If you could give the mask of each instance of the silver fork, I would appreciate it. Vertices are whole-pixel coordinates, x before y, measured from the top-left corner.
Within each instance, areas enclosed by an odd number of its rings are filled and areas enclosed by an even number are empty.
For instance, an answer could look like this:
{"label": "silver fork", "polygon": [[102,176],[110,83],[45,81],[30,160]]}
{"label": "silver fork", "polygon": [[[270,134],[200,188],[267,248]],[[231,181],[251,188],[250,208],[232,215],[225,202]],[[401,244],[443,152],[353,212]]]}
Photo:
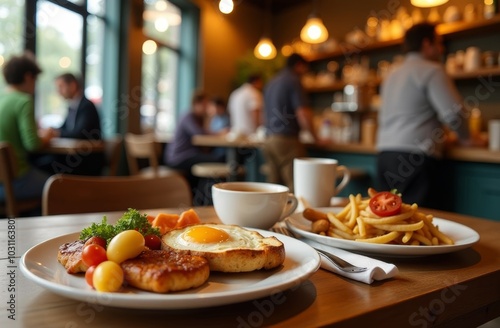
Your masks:
{"label": "silver fork", "polygon": [[[342,259],[337,256],[323,250],[313,247],[317,251],[319,255],[328,260],[329,262],[342,271],[350,273],[357,273],[366,271],[367,269],[366,267],[362,267],[356,266]],[[298,238],[294,233],[287,228],[284,222],[279,222],[273,226],[270,230],[285,235],[295,238]]]}

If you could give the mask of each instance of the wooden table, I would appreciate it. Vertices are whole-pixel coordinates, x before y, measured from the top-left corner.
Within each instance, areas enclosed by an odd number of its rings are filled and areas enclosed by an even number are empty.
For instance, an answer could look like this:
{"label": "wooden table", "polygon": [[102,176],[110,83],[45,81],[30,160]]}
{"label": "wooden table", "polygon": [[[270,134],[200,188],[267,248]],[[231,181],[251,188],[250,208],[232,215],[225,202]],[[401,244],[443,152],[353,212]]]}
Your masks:
{"label": "wooden table", "polygon": [[226,162],[229,166],[231,170],[229,180],[232,181],[236,180],[238,173],[238,169],[240,164],[239,155],[243,155],[248,154],[248,150],[258,148],[263,145],[263,141],[254,140],[250,138],[243,137],[232,139],[227,136],[221,135],[195,135],[192,139],[192,144],[197,146],[210,147],[222,147],[227,148],[226,158]]}
{"label": "wooden table", "polygon": [[74,139],[70,138],[52,138],[48,146],[41,149],[40,148],[40,152],[54,154],[84,155],[89,154],[95,152],[105,152],[105,142],[101,140]]}
{"label": "wooden table", "polygon": [[[419,258],[391,259],[400,269],[400,274],[396,278],[368,285],[341,277],[320,269],[302,284],[275,297],[271,297],[230,305],[191,310],[138,310],[114,308],[75,301],[51,293],[25,278],[17,265],[18,258],[31,247],[50,238],[77,231],[91,222],[100,221],[102,214],[68,215],[17,219],[9,229],[7,220],[0,220],[0,282],[2,286],[0,293],[0,327],[154,327],[160,325],[191,327],[255,327],[262,326],[285,327],[315,327],[329,325],[339,327],[473,327],[500,316],[500,223],[449,213],[433,211],[436,216],[464,224],[476,230],[481,236],[480,241],[471,248],[453,253]],[[7,250],[8,231],[15,231],[15,264],[9,264]],[[15,290],[15,321],[8,319],[9,283]],[[195,208],[203,220],[214,221],[216,217],[212,207]],[[109,220],[114,222],[120,213],[107,213]],[[146,212],[153,215],[163,210],[151,210]],[[14,272],[13,279],[9,277],[8,272]]]}

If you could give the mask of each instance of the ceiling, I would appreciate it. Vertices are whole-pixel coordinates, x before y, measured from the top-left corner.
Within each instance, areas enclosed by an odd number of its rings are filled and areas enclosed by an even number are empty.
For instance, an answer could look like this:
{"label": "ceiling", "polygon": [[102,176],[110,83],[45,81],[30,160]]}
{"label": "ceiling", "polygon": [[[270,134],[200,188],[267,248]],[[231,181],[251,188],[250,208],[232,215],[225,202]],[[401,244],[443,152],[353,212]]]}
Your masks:
{"label": "ceiling", "polygon": [[312,4],[313,0],[236,0],[235,3],[236,4],[239,2],[244,2],[252,4],[257,6],[263,9],[268,9],[270,6],[272,13],[278,13],[282,11],[286,10],[299,4],[308,3]]}

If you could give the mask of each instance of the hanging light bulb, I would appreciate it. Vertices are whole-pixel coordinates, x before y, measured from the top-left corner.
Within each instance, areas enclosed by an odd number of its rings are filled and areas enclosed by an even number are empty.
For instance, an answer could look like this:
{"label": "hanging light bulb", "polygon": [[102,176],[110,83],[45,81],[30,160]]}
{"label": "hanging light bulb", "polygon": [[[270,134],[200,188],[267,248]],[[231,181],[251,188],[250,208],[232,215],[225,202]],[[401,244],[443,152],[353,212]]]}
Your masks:
{"label": "hanging light bulb", "polygon": [[447,0],[411,0],[411,4],[416,7],[428,8],[431,7],[439,6],[449,1]]}
{"label": "hanging light bulb", "polygon": [[301,31],[300,36],[301,40],[305,42],[314,44],[318,43],[322,43],[328,39],[328,32],[321,19],[315,16],[311,16],[307,21]]}
{"label": "hanging light bulb", "polygon": [[222,13],[227,14],[231,13],[233,11],[234,7],[233,1],[231,0],[220,0],[219,5],[219,9]]}
{"label": "hanging light bulb", "polygon": [[275,58],[277,54],[277,52],[276,48],[272,42],[270,38],[264,37],[262,37],[259,42],[254,49],[254,54],[258,59],[269,60]]}

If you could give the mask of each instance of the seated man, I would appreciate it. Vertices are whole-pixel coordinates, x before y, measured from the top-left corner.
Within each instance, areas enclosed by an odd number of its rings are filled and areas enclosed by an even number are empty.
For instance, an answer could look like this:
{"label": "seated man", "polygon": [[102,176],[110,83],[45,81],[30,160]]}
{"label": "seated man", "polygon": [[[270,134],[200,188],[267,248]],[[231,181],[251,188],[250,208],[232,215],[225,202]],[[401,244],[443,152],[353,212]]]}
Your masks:
{"label": "seated man", "polygon": [[[95,105],[88,99],[84,95],[82,84],[76,76],[70,73],[65,73],[56,78],[55,83],[59,94],[68,101],[68,114],[62,126],[58,129],[54,129],[52,134],[57,137],[78,139],[95,140],[101,140],[101,129],[99,116]],[[53,156],[47,156],[37,159],[37,165],[52,173],[63,173],[83,175],[100,175],[103,168],[105,159],[104,154],[100,153],[85,153],[73,155]]]}
{"label": "seated man", "polygon": [[201,147],[192,144],[192,139],[194,135],[211,134],[204,128],[207,124],[207,116],[208,98],[206,94],[202,92],[195,92],[192,98],[191,108],[180,120],[176,128],[175,135],[171,144],[167,146],[165,153],[165,162],[173,168],[184,171],[187,179],[193,191],[193,204],[198,205],[205,204],[205,199],[198,200],[206,197],[205,193],[210,193],[209,186],[191,173],[192,166],[198,163],[207,162],[224,162],[225,158],[224,154],[215,154]]}

